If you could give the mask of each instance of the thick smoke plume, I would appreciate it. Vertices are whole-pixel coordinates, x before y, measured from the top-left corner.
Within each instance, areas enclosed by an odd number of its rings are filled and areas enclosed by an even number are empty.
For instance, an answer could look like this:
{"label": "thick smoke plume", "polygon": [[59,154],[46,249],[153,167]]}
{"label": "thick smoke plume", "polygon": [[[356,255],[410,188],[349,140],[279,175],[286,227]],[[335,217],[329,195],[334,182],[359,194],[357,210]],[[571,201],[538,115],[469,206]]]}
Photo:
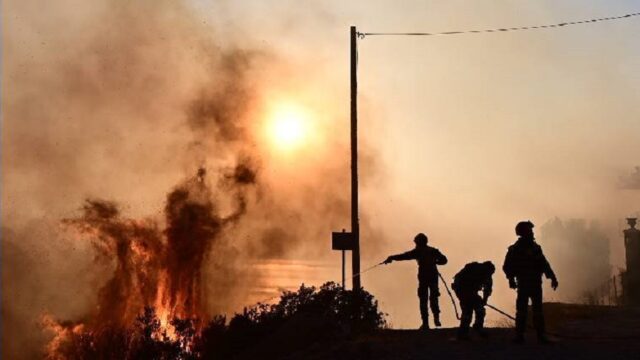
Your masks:
{"label": "thick smoke plume", "polygon": [[[233,310],[266,294],[259,292],[270,280],[250,265],[254,261],[327,253],[329,231],[346,227],[349,218],[347,150],[341,140],[328,139],[316,151],[304,153],[302,168],[280,166],[262,137],[264,112],[272,86],[281,89],[305,72],[282,62],[271,50],[248,39],[222,38],[184,3],[166,0],[129,2],[68,0],[53,5],[33,1],[10,1],[4,4],[6,23],[3,70],[2,188],[2,297],[3,358],[34,357],[44,340],[38,327],[42,314],[49,314],[46,323],[60,335],[50,350],[70,332],[128,323],[148,305],[156,307],[162,317],[201,317]],[[326,106],[322,116],[336,117]],[[318,131],[335,132],[332,124]]]}
{"label": "thick smoke plume", "polygon": [[587,293],[609,280],[612,274],[610,262],[610,240],[606,235],[603,228],[593,221],[589,223],[580,219],[562,220],[558,218],[554,218],[541,226],[539,240],[543,247],[546,255],[554,264],[554,271],[559,278],[571,279],[558,290],[557,298],[569,302],[585,302]]}

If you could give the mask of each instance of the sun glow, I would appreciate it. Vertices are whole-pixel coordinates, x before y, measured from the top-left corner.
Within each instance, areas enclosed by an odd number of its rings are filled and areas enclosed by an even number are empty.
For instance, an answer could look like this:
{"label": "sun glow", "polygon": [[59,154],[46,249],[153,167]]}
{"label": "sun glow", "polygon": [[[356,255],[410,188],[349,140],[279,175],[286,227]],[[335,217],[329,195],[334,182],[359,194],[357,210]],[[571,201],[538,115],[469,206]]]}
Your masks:
{"label": "sun glow", "polygon": [[281,150],[292,150],[299,147],[304,144],[308,137],[310,116],[307,110],[294,104],[280,104],[272,110],[268,120],[267,127],[268,136],[273,146]]}

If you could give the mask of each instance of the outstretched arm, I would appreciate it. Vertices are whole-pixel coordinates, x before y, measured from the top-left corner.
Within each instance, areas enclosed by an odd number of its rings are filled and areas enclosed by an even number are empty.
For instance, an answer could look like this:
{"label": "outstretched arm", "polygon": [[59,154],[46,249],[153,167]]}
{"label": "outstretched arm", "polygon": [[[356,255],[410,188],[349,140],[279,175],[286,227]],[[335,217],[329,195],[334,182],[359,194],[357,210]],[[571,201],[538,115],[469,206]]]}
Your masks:
{"label": "outstretched arm", "polygon": [[385,264],[389,264],[393,261],[416,260],[416,249],[400,254],[389,256],[384,262]]}

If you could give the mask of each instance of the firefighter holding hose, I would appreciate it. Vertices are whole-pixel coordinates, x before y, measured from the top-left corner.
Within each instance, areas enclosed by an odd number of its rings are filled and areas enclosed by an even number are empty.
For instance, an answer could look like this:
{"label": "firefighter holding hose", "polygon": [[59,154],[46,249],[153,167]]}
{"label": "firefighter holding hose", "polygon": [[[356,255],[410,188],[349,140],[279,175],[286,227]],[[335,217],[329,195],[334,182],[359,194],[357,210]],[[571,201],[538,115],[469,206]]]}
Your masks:
{"label": "firefighter holding hose", "polygon": [[438,300],[440,294],[438,286],[438,274],[437,265],[446,265],[447,259],[438,249],[428,246],[428,239],[425,234],[419,233],[414,237],[415,248],[407,252],[390,256],[382,263],[388,264],[394,261],[416,260],[418,264],[418,293],[422,323],[421,330],[429,330],[429,313],[428,308],[430,307],[433,314],[435,327],[441,326],[440,319],[440,312]]}
{"label": "firefighter holding hose", "polygon": [[[462,312],[460,320],[460,325],[457,336],[459,340],[469,340],[469,331],[472,318],[475,312],[475,320],[472,328],[482,337],[486,337],[487,333],[484,330],[485,306],[492,292],[492,276],[496,270],[493,262],[487,261],[482,263],[474,262],[465,265],[463,269],[454,276],[454,280],[452,287],[459,300]],[[478,293],[481,289],[483,293],[481,298]]]}

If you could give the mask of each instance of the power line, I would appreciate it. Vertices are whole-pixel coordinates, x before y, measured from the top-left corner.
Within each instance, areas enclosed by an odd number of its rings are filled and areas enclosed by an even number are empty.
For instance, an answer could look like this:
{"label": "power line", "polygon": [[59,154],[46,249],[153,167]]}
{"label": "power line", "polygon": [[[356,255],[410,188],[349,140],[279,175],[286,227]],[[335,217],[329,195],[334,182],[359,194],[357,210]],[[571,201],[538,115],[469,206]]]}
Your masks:
{"label": "power line", "polygon": [[556,28],[574,25],[585,24],[608,21],[620,20],[640,16],[640,12],[635,13],[630,13],[618,16],[604,17],[585,20],[542,25],[504,28],[499,28],[479,30],[450,31],[433,33],[421,32],[371,32],[357,33],[359,38],[363,39],[367,36],[435,36],[452,35],[469,34],[492,33],[543,29]]}

